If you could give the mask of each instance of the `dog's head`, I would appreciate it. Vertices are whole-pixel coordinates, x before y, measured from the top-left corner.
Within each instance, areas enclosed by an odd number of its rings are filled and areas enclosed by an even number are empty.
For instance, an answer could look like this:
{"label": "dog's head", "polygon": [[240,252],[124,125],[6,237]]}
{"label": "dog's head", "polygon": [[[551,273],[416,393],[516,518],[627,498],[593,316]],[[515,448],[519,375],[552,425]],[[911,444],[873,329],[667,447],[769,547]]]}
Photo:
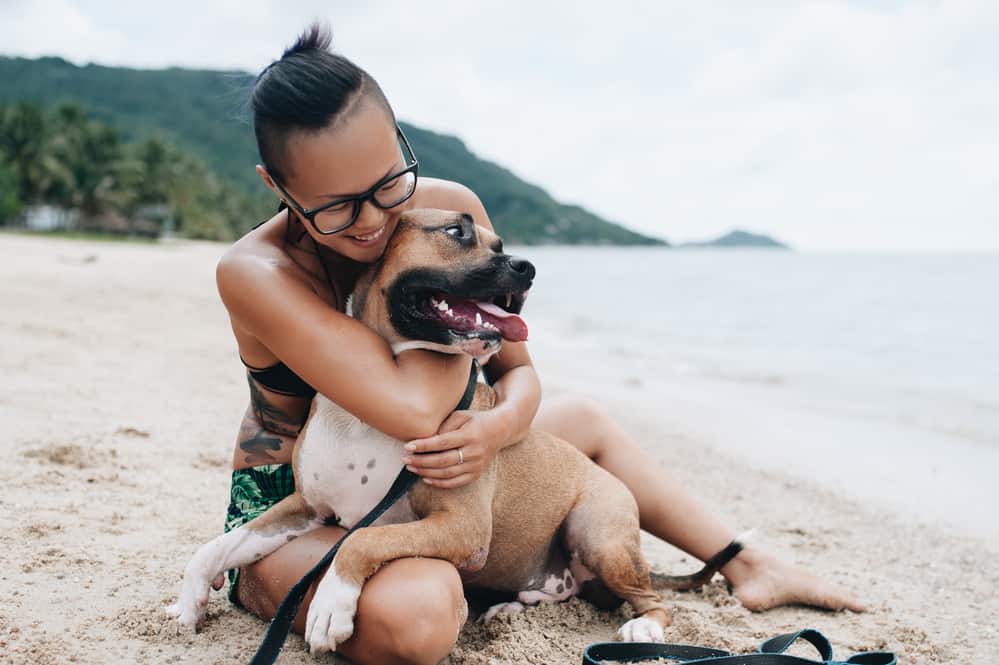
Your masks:
{"label": "dog's head", "polygon": [[426,348],[451,353],[465,353],[483,361],[498,351],[503,340],[518,342],[527,339],[527,327],[519,315],[535,273],[534,266],[527,261],[503,253],[502,241],[492,232],[476,225],[469,214],[433,209],[407,211],[402,215],[382,257],[359,279],[351,298],[350,314],[378,332],[391,343],[396,353],[411,348]]}

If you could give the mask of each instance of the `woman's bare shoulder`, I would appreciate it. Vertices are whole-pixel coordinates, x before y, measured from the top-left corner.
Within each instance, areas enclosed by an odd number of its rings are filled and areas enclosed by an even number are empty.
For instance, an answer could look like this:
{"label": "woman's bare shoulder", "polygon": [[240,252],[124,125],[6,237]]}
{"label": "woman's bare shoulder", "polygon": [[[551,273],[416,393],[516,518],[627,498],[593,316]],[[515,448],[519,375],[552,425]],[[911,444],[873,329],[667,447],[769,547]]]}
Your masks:
{"label": "woman's bare shoulder", "polygon": [[283,245],[284,230],[286,225],[286,213],[282,211],[236,240],[222,256],[218,265],[240,264],[245,266],[292,263]]}
{"label": "woman's bare shoulder", "polygon": [[216,269],[216,279],[217,285],[225,301],[225,290],[232,288],[243,288],[248,285],[256,284],[262,280],[272,282],[276,279],[281,282],[288,280],[301,284],[313,292],[317,291],[316,281],[322,279],[313,253],[297,249],[287,241],[287,215],[283,210],[239,239],[221,256]]}
{"label": "woman's bare shoulder", "polygon": [[216,268],[216,282],[219,293],[235,325],[257,318],[269,318],[272,314],[269,305],[279,303],[303,304],[308,302],[330,307],[317,291],[315,280],[301,260],[308,257],[296,257],[289,254],[285,240],[286,215],[282,212],[237,240],[221,257]]}

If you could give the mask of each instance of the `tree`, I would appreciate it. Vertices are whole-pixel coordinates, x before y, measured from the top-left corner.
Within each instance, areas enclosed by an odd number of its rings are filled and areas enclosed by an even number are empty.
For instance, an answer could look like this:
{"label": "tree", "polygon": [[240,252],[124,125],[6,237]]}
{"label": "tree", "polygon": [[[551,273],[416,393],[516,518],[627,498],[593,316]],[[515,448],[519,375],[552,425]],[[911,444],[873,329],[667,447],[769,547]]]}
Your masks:
{"label": "tree", "polygon": [[18,197],[17,186],[17,174],[13,167],[0,157],[0,224],[7,224],[17,216],[21,208],[21,202]]}
{"label": "tree", "polygon": [[14,170],[18,199],[27,205],[40,201],[51,180],[50,168],[54,165],[45,153],[46,136],[45,119],[43,114],[37,106],[26,103],[21,103],[8,107],[0,107],[0,151]]}
{"label": "tree", "polygon": [[66,207],[79,208],[85,217],[93,218],[107,210],[117,207],[116,189],[117,171],[121,155],[117,134],[111,127],[88,120],[82,109],[78,105],[68,104],[59,107],[55,112],[47,148],[58,167],[54,169],[47,199]]}
{"label": "tree", "polygon": [[[45,203],[81,211],[84,223],[97,229],[136,232],[135,221],[143,206],[159,206],[177,221],[179,233],[187,237],[229,241],[244,232],[258,219],[260,210],[270,205],[245,193],[218,176],[206,164],[155,136],[134,144],[122,144],[115,129],[90,119],[84,109],[74,104],[63,105],[46,115],[35,105],[0,106],[0,224],[14,216],[22,205]],[[156,230],[147,226],[144,231]]]}

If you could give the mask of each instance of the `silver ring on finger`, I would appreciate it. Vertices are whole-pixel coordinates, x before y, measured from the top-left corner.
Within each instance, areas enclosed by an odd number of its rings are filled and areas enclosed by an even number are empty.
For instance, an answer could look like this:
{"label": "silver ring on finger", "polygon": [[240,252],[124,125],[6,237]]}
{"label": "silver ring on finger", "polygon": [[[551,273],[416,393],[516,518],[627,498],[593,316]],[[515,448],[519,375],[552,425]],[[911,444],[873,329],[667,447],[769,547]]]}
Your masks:
{"label": "silver ring on finger", "polygon": [[460,465],[464,463],[464,460],[462,448],[457,449],[459,460],[458,464]]}

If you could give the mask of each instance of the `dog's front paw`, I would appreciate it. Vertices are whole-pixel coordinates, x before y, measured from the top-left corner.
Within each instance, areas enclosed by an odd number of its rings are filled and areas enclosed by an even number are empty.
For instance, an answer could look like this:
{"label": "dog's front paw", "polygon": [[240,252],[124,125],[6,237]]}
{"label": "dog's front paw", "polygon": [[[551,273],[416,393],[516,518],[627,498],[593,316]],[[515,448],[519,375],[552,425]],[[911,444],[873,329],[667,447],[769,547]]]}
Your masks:
{"label": "dog's front paw", "polygon": [[196,630],[204,615],[207,607],[212,581],[199,574],[190,564],[185,572],[181,593],[176,603],[170,605],[165,608],[167,614],[176,618],[179,624],[184,627]]}
{"label": "dog's front paw", "polygon": [[328,651],[335,651],[337,647],[352,636],[354,629],[353,622],[361,589],[361,586],[342,579],[334,573],[334,566],[331,567],[319,585],[309,607],[304,635],[310,647],[310,652],[315,655]]}
{"label": "dog's front paw", "polygon": [[196,630],[205,612],[208,601],[208,587],[201,593],[190,591],[185,581],[184,589],[177,602],[166,607],[165,612],[169,615],[175,617],[180,625],[186,628]]}
{"label": "dog's front paw", "polygon": [[665,643],[665,638],[663,627],[657,621],[643,617],[639,617],[626,622],[618,631],[616,636],[618,640],[625,642],[646,642]]}

